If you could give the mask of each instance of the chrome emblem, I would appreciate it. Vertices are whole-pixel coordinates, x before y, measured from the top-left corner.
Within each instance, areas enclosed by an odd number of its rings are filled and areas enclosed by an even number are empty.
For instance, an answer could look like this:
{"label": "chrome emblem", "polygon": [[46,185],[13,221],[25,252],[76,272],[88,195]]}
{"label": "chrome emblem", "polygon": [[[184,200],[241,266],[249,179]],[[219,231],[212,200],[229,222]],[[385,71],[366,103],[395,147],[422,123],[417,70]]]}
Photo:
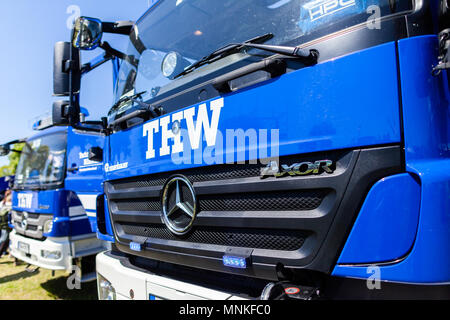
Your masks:
{"label": "chrome emblem", "polygon": [[174,176],[167,181],[163,188],[163,192],[161,200],[162,202],[162,219],[163,221],[171,232],[177,235],[184,235],[189,231],[193,224],[196,214],[196,196],[192,185],[188,179],[183,176]]}
{"label": "chrome emblem", "polygon": [[332,168],[333,162],[330,160],[320,160],[313,162],[307,162],[297,163],[290,165],[283,164],[279,167],[278,163],[275,161],[270,161],[267,166],[261,169],[261,173],[260,177],[261,179],[265,178],[269,176],[273,176],[279,178],[287,175],[290,176],[298,176],[314,174],[319,174],[322,172],[333,173],[334,170]]}
{"label": "chrome emblem", "polygon": [[24,229],[26,229],[28,224],[27,220],[28,216],[28,213],[27,212],[23,212],[21,224],[21,227]]}

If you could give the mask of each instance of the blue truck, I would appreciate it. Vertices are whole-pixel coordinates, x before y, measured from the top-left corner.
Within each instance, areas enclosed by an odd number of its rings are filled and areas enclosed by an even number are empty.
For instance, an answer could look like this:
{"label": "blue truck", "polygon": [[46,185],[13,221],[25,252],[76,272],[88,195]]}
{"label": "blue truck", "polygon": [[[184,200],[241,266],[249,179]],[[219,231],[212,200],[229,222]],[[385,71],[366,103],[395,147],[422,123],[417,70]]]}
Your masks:
{"label": "blue truck", "polygon": [[[0,257],[7,252],[7,248],[9,247],[9,223],[11,207],[12,203],[11,198],[11,188],[13,184],[14,180],[14,176],[5,176],[0,178]],[[4,150],[0,150],[0,154],[3,153],[4,155]]]}
{"label": "blue truck", "polygon": [[[262,0],[258,1],[164,0],[150,2],[151,6],[134,24],[111,23],[83,16],[76,21],[72,37],[73,50],[101,49],[118,60],[113,104],[102,124],[105,133],[103,194],[97,202],[97,237],[111,243],[111,249],[96,256],[99,299],[261,299],[368,298],[450,298],[450,173],[450,100],[448,75],[450,35],[449,1],[443,0]],[[121,52],[102,40],[102,32],[129,34],[128,50]],[[79,111],[76,106],[65,115],[75,119]],[[73,69],[71,78],[77,83],[78,70]]]}
{"label": "blue truck", "polygon": [[[90,115],[83,107],[78,110],[76,126],[62,120],[64,115],[59,111],[70,106],[70,101],[60,100],[54,102],[51,115],[40,119],[33,124],[36,133],[30,137],[21,141],[24,145],[17,168],[12,196],[12,206],[10,226],[13,230],[10,234],[10,252],[15,258],[35,266],[53,270],[75,271],[81,282],[96,280],[94,255],[105,249],[105,243],[96,237],[97,224],[96,213],[97,199],[103,192],[103,157],[98,153],[104,146],[105,138],[100,121],[89,121],[85,119]],[[62,43],[56,43],[54,57],[55,65],[60,64],[60,68],[55,68],[54,78],[60,80],[54,90],[55,96],[69,96],[72,100],[78,97],[76,88],[72,86],[68,72],[62,64],[69,59],[64,59],[64,54],[70,55],[69,45]],[[78,68],[84,67],[84,74],[95,68],[101,59],[96,59]],[[8,143],[2,146],[3,153],[10,151],[12,143]],[[80,57],[72,57],[72,65],[80,64]],[[81,73],[77,76],[81,79]]]}

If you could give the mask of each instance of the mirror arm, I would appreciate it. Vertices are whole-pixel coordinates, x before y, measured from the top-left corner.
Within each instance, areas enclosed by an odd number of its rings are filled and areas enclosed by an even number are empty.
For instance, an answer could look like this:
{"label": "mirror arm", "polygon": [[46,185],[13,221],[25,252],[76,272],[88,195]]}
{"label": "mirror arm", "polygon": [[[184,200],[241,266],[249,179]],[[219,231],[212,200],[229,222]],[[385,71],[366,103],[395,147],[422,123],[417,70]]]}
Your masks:
{"label": "mirror arm", "polygon": [[132,56],[127,55],[111,47],[108,42],[104,41],[106,42],[101,43],[100,48],[102,48],[108,54],[114,57],[116,57],[122,60],[124,60],[136,67],[138,66],[139,61]]}
{"label": "mirror arm", "polygon": [[100,47],[108,54],[116,57],[123,60],[126,60],[127,55],[111,47],[108,42],[105,41],[100,44]]}
{"label": "mirror arm", "polygon": [[11,141],[5,144],[11,145],[14,144],[22,143],[26,143],[26,139],[25,138],[23,139],[19,139]]}
{"label": "mirror arm", "polygon": [[26,141],[25,137],[24,139],[19,139],[8,142],[2,145],[0,145],[0,146],[4,151],[6,148],[7,152],[8,153],[2,154],[2,156],[6,156],[8,154],[12,152],[17,152],[15,153],[21,154],[22,152],[21,150],[11,149],[10,148],[11,145],[23,143],[28,144]]}
{"label": "mirror arm", "polygon": [[81,67],[81,73],[82,75],[89,72],[105,63],[106,62],[111,60],[112,58],[113,60],[113,55],[107,54],[105,54],[100,60],[96,61],[92,61],[85,64]]}
{"label": "mirror arm", "polygon": [[119,21],[117,22],[102,22],[102,32],[116,34],[129,35],[131,31],[134,24],[134,22],[132,21]]}

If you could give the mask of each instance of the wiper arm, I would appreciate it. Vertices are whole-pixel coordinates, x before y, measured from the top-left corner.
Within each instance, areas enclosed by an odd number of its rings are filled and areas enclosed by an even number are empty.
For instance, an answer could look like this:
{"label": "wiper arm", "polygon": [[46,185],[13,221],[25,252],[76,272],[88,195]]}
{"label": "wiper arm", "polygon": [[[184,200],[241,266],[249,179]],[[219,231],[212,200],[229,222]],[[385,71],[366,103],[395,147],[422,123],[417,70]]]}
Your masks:
{"label": "wiper arm", "polygon": [[142,101],[132,99],[132,101],[139,105],[142,108],[139,110],[144,110],[149,111],[152,117],[155,118],[161,115],[161,111],[158,110],[158,109],[151,105]]}
{"label": "wiper arm", "polygon": [[242,44],[259,43],[265,42],[271,39],[274,35],[272,33],[269,33],[247,40],[242,43],[236,44],[229,44],[214,51],[210,54],[193,63],[183,71],[174,77],[174,79],[186,74],[201,66],[212,62],[218,59],[232,54],[236,52],[242,48]]}
{"label": "wiper arm", "polygon": [[300,58],[307,63],[316,63],[319,57],[319,51],[315,49],[306,50],[299,47],[281,46],[272,45],[256,44],[242,43],[241,46],[244,47],[256,48],[262,50],[280,54],[293,57]]}
{"label": "wiper arm", "polygon": [[269,45],[254,43],[256,42],[266,41],[274,36],[270,33],[263,36],[252,39],[242,43],[233,43],[215,51],[211,54],[201,59],[190,66],[182,72],[173,78],[176,78],[188,73],[197,68],[207,63],[209,63],[238,51],[245,47],[254,48],[279,54],[293,57],[301,59],[304,63],[311,64],[317,63],[319,56],[319,51],[315,49],[306,50],[299,47],[282,46],[274,45]]}
{"label": "wiper arm", "polygon": [[110,115],[113,111],[114,111],[123,103],[128,101],[132,101],[136,99],[141,97],[143,94],[147,93],[147,91],[143,91],[130,96],[126,96],[119,99],[111,108],[108,114]]}
{"label": "wiper arm", "polygon": [[137,109],[132,112],[121,117],[113,121],[109,124],[109,128],[113,128],[119,124],[138,117],[148,119],[149,117],[152,118],[156,118],[160,116],[164,113],[164,112],[161,106],[157,108],[153,106],[152,105],[139,100],[131,99],[134,103],[138,104],[140,108]]}

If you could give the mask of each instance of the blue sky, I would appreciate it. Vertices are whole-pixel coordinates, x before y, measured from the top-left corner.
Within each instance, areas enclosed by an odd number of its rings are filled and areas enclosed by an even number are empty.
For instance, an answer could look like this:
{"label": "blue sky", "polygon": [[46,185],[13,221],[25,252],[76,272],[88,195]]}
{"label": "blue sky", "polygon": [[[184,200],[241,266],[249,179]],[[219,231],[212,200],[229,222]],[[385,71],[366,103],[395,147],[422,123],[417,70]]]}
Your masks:
{"label": "blue sky", "polygon": [[[0,52],[0,143],[32,135],[31,125],[34,118],[50,111],[52,102],[59,99],[52,96],[53,82],[53,44],[58,41],[69,41],[70,31],[67,25],[79,11],[82,16],[97,17],[104,21],[135,20],[141,16],[147,9],[151,0],[134,0],[130,1],[116,0],[1,0],[0,5],[2,16],[0,23],[0,40],[2,44]],[[111,64],[107,63],[100,68],[87,75],[82,81],[82,89],[81,104],[91,112],[91,119],[105,114],[112,103],[112,73]],[[124,51],[126,46],[126,36],[105,35],[104,39],[113,46]],[[101,53],[102,49],[97,49],[92,52],[82,52],[82,58],[84,62]],[[8,162],[5,157],[0,157],[0,166]]]}

